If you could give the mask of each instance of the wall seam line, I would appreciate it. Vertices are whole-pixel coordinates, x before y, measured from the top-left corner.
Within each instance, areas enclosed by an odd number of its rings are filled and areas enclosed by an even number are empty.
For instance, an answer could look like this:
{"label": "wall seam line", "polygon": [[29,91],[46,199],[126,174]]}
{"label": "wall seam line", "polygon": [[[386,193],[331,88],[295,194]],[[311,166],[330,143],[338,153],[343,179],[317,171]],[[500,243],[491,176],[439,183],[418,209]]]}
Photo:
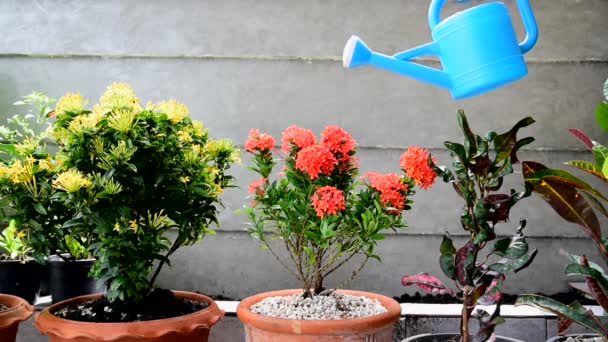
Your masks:
{"label": "wall seam line", "polygon": [[[0,58],[12,58],[65,59],[170,59],[218,60],[255,61],[297,61],[310,63],[313,62],[342,62],[342,56],[317,56],[263,55],[226,55],[204,54],[194,54],[190,55],[186,54],[130,54],[74,53],[0,53]],[[608,58],[587,57],[577,58],[551,58],[527,57],[526,62],[533,64],[601,64],[608,63]],[[412,60],[419,62],[437,62],[437,59],[421,57]]]}

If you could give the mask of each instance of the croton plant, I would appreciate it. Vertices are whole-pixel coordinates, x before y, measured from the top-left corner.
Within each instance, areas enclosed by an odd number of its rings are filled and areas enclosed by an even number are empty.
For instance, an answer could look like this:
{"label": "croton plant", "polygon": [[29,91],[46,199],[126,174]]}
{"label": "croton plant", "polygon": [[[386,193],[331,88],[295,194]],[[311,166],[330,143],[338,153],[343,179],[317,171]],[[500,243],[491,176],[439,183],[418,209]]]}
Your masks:
{"label": "croton plant", "polygon": [[[601,191],[565,170],[551,169],[539,163],[527,161],[523,163],[523,172],[526,184],[552,207],[554,211],[567,221],[578,225],[597,246],[604,263],[608,263],[608,240],[602,236],[600,221],[596,215],[608,216],[608,212],[602,203],[608,200],[605,191]],[[559,316],[559,333],[562,333],[574,322],[594,331],[608,340],[608,316],[598,316],[577,302],[566,304],[538,295],[529,294],[518,297],[517,303],[530,305],[553,312]],[[569,263],[564,270],[568,276],[584,276],[587,294],[594,298],[604,311],[608,313],[608,275],[600,265],[590,261],[586,255],[568,255]],[[608,147],[591,139],[582,131],[577,128],[568,130],[585,145],[593,156],[593,161],[577,160],[566,162],[569,166],[596,177],[604,186],[608,181]],[[600,128],[608,133],[608,80],[604,87],[605,100],[598,104],[595,111],[596,120]]]}
{"label": "croton plant", "polygon": [[[502,302],[502,289],[506,274],[519,271],[527,267],[535,257],[536,250],[530,251],[523,232],[526,222],[523,218],[512,236],[500,237],[496,235],[496,225],[508,222],[511,208],[522,199],[530,195],[530,191],[501,191],[504,178],[513,173],[513,165],[518,163],[517,152],[524,146],[535,140],[531,137],[518,139],[517,134],[520,129],[532,124],[534,120],[529,117],[523,119],[507,132],[500,134],[489,132],[484,136],[477,135],[471,130],[464,112],[458,111],[458,122],[464,136],[463,144],[448,141],[443,144],[450,151],[453,158],[451,169],[437,166],[432,158],[428,157],[428,162],[442,180],[450,184],[464,203],[460,223],[468,240],[461,246],[457,248],[449,234],[445,235],[441,244],[439,262],[444,275],[453,281],[455,289],[446,286],[437,278],[427,273],[402,276],[402,284],[406,286],[414,285],[426,291],[438,294],[449,294],[463,303],[460,328],[461,340],[467,342],[471,339],[469,323],[471,317],[479,318],[480,326],[474,337],[474,341],[485,341],[492,338],[495,326],[504,321],[500,316],[500,306]],[[482,310],[473,311],[477,305],[492,305],[496,303],[496,309],[492,314]]]}
{"label": "croton plant", "polygon": [[[362,256],[350,279],[360,271],[369,259],[381,259],[374,251],[378,241],[384,239],[385,230],[405,227],[402,212],[411,208],[415,184],[425,189],[429,188],[436,177],[435,173],[426,162],[428,151],[412,146],[402,155],[400,163],[403,172],[383,174],[372,172],[359,178],[355,148],[356,143],[349,133],[337,126],[329,126],[324,129],[318,142],[312,130],[291,125],[283,132],[280,152],[276,150],[274,137],[253,128],[244,147],[252,156],[252,164],[249,168],[261,177],[249,186],[252,199],[251,206],[246,208],[252,224],[248,229],[252,236],[260,240],[262,247],[269,250],[291,274],[301,282],[305,296],[317,295],[324,292],[324,279],[357,255]],[[278,240],[284,247],[291,262],[283,260],[276,250]],[[272,173],[278,161],[282,161],[283,167],[279,173]]]}

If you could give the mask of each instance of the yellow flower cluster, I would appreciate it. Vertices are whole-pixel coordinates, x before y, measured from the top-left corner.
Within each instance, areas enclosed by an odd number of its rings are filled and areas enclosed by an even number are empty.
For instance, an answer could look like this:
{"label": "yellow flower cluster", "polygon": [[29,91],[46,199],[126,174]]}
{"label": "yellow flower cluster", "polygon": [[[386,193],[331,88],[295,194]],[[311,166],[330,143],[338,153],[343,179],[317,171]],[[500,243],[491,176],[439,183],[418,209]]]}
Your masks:
{"label": "yellow flower cluster", "polygon": [[129,110],[118,109],[120,110],[115,110],[112,114],[108,119],[108,126],[119,131],[119,132],[126,133],[133,127],[136,122],[135,118],[137,114],[133,111]]}
{"label": "yellow flower cluster", "polygon": [[57,177],[52,184],[55,188],[71,193],[76,192],[82,188],[90,186],[91,182],[86,178],[85,178],[81,172],[75,169],[70,169],[70,170],[60,173]]}
{"label": "yellow flower cluster", "polygon": [[112,83],[101,97],[99,101],[100,106],[96,111],[107,112],[117,108],[128,108],[136,112],[141,111],[141,107],[134,91],[127,83]]}
{"label": "yellow flower cluster", "polygon": [[38,149],[40,142],[39,140],[35,138],[30,137],[25,139],[20,143],[14,145],[15,148],[18,153],[22,156],[30,156]]}
{"label": "yellow flower cluster", "polygon": [[83,130],[95,130],[97,123],[101,120],[101,115],[95,112],[93,112],[86,115],[81,115],[74,118],[70,123],[68,127],[68,130],[73,133],[79,135],[85,131]]}
{"label": "yellow flower cluster", "polygon": [[204,129],[204,127],[203,123],[197,120],[193,120],[192,122],[193,132],[194,135],[201,137],[206,135],[206,129]]}
{"label": "yellow flower cluster", "polygon": [[82,110],[86,106],[86,102],[82,96],[78,93],[67,93],[61,97],[57,102],[55,108],[55,115],[60,116],[67,112],[76,112]]}
{"label": "yellow flower cluster", "polygon": [[227,139],[219,139],[217,140],[210,140],[205,146],[206,151],[210,157],[215,158],[221,155],[229,154],[227,158],[230,163],[234,162],[241,163],[240,150],[233,147],[234,146],[231,140]]}
{"label": "yellow flower cluster", "polygon": [[188,132],[182,131],[178,131],[177,134],[179,140],[184,143],[187,143],[192,141],[192,137],[191,136]]}
{"label": "yellow flower cluster", "polygon": [[169,120],[173,123],[177,123],[181,121],[189,115],[189,111],[186,105],[177,101],[173,99],[168,101],[161,101],[155,105],[155,110],[166,114]]}
{"label": "yellow flower cluster", "polygon": [[12,183],[16,184],[27,183],[34,179],[34,163],[35,159],[29,157],[25,159],[24,163],[20,160],[15,160],[9,167],[4,164],[0,164],[0,177],[7,177]]}

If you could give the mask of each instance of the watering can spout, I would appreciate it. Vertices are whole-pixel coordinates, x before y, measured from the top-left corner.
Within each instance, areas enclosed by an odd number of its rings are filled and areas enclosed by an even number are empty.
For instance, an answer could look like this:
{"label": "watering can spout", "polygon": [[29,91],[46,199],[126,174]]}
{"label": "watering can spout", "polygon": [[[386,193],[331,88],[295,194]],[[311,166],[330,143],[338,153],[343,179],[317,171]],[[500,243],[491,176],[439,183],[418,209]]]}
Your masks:
{"label": "watering can spout", "polygon": [[359,37],[353,35],[348,41],[344,48],[343,55],[343,64],[345,68],[353,68],[362,65],[369,64],[394,72],[407,76],[445,88],[450,88],[451,84],[449,76],[446,72],[419,64],[413,62],[409,60],[414,57],[427,54],[436,54],[436,45],[431,43],[391,56],[386,55],[372,51]]}

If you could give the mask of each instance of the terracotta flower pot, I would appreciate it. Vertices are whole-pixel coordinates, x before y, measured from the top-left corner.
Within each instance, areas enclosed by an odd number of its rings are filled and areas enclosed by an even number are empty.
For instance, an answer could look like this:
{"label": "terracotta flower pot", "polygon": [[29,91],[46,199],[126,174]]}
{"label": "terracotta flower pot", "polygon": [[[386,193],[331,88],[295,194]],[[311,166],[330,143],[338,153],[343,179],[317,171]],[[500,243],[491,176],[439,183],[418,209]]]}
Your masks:
{"label": "terracotta flower pot", "polygon": [[[422,334],[413,336],[405,339],[401,342],[435,342],[442,341],[440,342],[447,341],[460,341],[460,334],[445,334],[439,333],[437,334]],[[520,340],[507,337],[500,336],[496,336],[495,342],[525,342]]]}
{"label": "terracotta flower pot", "polygon": [[194,293],[179,291],[173,291],[177,297],[198,301],[204,301],[210,304],[207,308],[190,314],[172,318],[126,323],[100,323],[80,322],[56,317],[52,313],[66,306],[100,298],[101,294],[88,295],[73,298],[53,305],[43,310],[35,319],[34,326],[43,334],[48,335],[50,342],[87,342],[92,341],[133,342],[171,342],[175,341],[186,342],[194,342],[207,341],[210,328],[225,314],[210,297]]}
{"label": "terracotta flower pot", "polygon": [[581,339],[583,341],[585,341],[585,339],[589,340],[593,340],[595,338],[600,338],[600,336],[596,334],[567,334],[569,335],[558,336],[547,339],[547,341],[545,342],[563,342],[567,340],[570,337],[576,338],[577,337]]}
{"label": "terracotta flower pot", "polygon": [[10,308],[0,312],[0,341],[5,342],[14,342],[16,338],[19,322],[26,320],[34,313],[34,307],[21,298],[12,295],[0,294],[0,304],[4,304]]}
{"label": "terracotta flower pot", "polygon": [[401,307],[395,300],[378,294],[358,291],[341,290],[337,292],[357,296],[363,296],[374,299],[378,299],[388,311],[379,315],[360,318],[337,320],[301,320],[277,318],[257,314],[250,311],[251,306],[267,297],[278,296],[287,296],[300,293],[301,289],[293,289],[268,292],[249,297],[240,302],[237,308],[237,316],[244,323],[247,342],[282,342],[286,341],[295,342],[317,342],[326,341],[337,342],[342,341],[355,342],[362,341],[391,342],[394,324],[399,319],[401,312]]}

